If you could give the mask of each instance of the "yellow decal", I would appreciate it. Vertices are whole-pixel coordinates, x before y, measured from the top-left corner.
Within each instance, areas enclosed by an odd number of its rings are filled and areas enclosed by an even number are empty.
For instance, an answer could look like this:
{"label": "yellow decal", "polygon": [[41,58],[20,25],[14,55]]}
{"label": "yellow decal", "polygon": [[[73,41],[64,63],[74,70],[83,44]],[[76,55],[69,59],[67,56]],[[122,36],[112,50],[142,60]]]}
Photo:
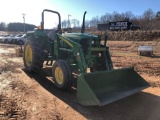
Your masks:
{"label": "yellow decal", "polygon": [[68,41],[64,38],[60,36],[59,38],[69,45],[69,46],[73,47],[73,45]]}

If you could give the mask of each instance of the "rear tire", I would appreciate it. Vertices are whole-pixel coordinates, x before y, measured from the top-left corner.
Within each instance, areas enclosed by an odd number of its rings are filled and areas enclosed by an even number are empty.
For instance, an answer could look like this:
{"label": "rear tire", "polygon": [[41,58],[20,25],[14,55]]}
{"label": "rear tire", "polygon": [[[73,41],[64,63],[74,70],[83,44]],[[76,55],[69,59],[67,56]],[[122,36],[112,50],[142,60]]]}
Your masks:
{"label": "rear tire", "polygon": [[38,72],[42,69],[45,55],[44,53],[43,46],[43,41],[38,39],[33,38],[29,38],[26,42],[24,46],[23,58],[25,69],[26,71],[31,72]]}
{"label": "rear tire", "polygon": [[67,90],[71,88],[72,84],[72,73],[69,66],[66,61],[62,60],[60,60],[56,61],[53,65],[52,70],[53,80],[57,88],[61,89],[62,90]]}

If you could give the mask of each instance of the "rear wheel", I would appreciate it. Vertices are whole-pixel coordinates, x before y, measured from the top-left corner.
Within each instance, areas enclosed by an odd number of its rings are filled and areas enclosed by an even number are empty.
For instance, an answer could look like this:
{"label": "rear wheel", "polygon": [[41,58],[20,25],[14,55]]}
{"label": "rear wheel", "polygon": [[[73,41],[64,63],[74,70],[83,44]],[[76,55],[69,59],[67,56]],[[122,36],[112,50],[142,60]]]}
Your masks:
{"label": "rear wheel", "polygon": [[60,60],[56,61],[53,65],[52,70],[53,80],[56,86],[57,87],[62,90],[67,90],[71,87],[72,83],[72,74],[69,66],[66,61],[62,60]]}
{"label": "rear wheel", "polygon": [[39,40],[40,39],[31,38],[27,40],[24,46],[23,60],[24,62],[25,70],[29,72],[39,72],[43,66],[44,58],[45,57],[43,47],[43,41]]}

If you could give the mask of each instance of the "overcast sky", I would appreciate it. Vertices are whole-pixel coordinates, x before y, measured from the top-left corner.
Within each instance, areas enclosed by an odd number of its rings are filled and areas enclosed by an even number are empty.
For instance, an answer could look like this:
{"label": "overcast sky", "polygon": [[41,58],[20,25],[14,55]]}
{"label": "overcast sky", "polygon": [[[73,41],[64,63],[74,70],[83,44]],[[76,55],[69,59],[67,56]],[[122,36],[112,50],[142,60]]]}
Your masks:
{"label": "overcast sky", "polygon": [[[142,15],[144,11],[150,8],[151,9],[155,12],[160,11],[160,0],[0,0],[0,22],[10,23],[11,22],[23,22],[23,20],[22,13],[26,14],[25,17],[25,22],[31,24],[38,25],[36,26],[40,25],[41,19],[41,14],[44,8],[45,9],[50,9],[56,11],[57,11],[61,14],[62,20],[67,19],[68,19],[68,15],[68,14],[72,15],[69,18],[72,19],[77,19],[81,21],[82,21],[83,13],[87,10],[86,19],[91,20],[91,18],[98,15],[99,16],[103,15],[106,13],[113,13],[113,11],[116,11],[120,13],[128,11],[130,11],[135,15]],[[57,16],[47,13],[45,15],[45,25],[47,26],[51,26],[51,28],[57,26],[58,20]]]}

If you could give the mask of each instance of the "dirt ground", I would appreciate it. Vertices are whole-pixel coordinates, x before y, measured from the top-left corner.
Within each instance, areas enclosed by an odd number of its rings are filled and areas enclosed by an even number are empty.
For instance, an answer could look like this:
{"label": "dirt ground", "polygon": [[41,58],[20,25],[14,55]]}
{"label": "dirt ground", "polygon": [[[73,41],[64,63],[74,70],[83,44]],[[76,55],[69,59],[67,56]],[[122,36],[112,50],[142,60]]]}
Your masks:
{"label": "dirt ground", "polygon": [[[81,105],[76,102],[76,90],[72,89],[68,92],[64,92],[57,89],[54,85],[52,81],[51,69],[49,67],[43,68],[41,74],[30,74],[25,71],[23,64],[22,57],[16,57],[15,52],[16,45],[0,44],[0,119],[7,120],[5,119],[20,120],[160,120],[160,61],[160,42],[154,41],[144,42],[122,41],[109,41],[108,45],[110,48],[111,55],[113,62],[115,68],[120,67],[127,67],[134,66],[135,70],[147,81],[151,84],[151,87],[144,90],[135,94],[112,103],[101,107],[95,106],[90,107],[86,107]],[[142,56],[137,55],[137,49],[139,45],[153,45],[154,50],[153,53],[154,55],[150,57]]]}

